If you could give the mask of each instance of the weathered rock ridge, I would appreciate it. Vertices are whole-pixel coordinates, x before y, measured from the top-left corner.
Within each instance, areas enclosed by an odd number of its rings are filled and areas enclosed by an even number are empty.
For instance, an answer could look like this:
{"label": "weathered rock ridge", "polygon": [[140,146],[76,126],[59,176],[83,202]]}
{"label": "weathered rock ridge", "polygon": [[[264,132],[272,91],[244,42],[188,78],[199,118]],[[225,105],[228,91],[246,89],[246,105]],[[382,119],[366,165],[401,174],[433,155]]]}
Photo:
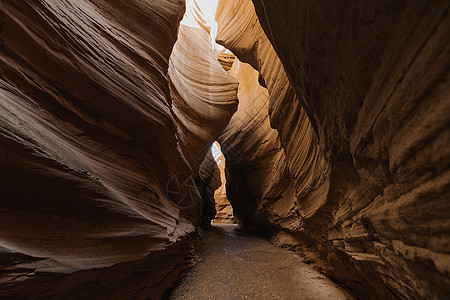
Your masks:
{"label": "weathered rock ridge", "polygon": [[184,12],[184,1],[123,1],[46,0],[42,1],[4,1],[0,8],[0,283],[0,297],[54,297],[159,298],[192,262],[195,226],[201,222],[202,200],[195,183],[201,163],[211,144],[227,124],[237,106],[237,81],[225,72],[213,54],[206,29],[178,27]]}
{"label": "weathered rock ridge", "polygon": [[[217,16],[219,27],[217,41],[232,51],[240,59],[259,71],[259,83],[268,89],[268,111],[271,126],[276,129],[279,141],[271,140],[273,151],[284,152],[284,164],[261,164],[254,168],[248,168],[261,158],[260,147],[252,147],[262,141],[256,126],[235,125],[232,120],[240,113],[241,106],[221,137],[236,135],[246,137],[223,148],[230,180],[227,194],[237,216],[248,227],[257,227],[271,235],[274,243],[300,250],[320,268],[362,298],[445,298],[450,288],[450,218],[450,172],[449,132],[450,124],[449,44],[450,22],[448,16],[449,4],[444,1],[357,2],[331,1],[306,2],[291,0],[276,1],[254,0],[257,16],[252,1],[220,0]],[[235,164],[228,165],[228,156],[244,153]],[[271,188],[275,192],[270,195],[259,192]],[[251,105],[256,111],[260,104],[255,100]],[[239,91],[246,89],[240,79]],[[281,182],[272,178],[284,178]]]}

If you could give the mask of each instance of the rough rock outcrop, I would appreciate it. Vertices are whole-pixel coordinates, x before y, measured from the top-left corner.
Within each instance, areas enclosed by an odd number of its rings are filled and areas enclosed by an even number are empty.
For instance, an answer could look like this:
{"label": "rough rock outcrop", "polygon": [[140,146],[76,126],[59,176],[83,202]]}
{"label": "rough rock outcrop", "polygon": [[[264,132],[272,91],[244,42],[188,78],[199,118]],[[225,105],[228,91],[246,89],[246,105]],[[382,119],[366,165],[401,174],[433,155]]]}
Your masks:
{"label": "rough rock outcrop", "polygon": [[[450,291],[449,204],[450,164],[449,139],[450,111],[448,70],[450,70],[449,41],[450,32],[449,5],[446,1],[395,1],[371,2],[318,1],[313,3],[291,0],[276,1],[253,0],[263,28],[275,50],[271,46],[262,30],[250,1],[222,0],[219,5],[218,18],[219,26],[218,41],[233,52],[241,60],[249,63],[260,72],[260,83],[268,88],[270,123],[277,129],[284,152],[293,190],[290,203],[274,198],[272,207],[279,207],[278,214],[298,212],[298,218],[270,218],[270,207],[258,206],[254,212],[248,206],[254,207],[254,197],[236,198],[230,190],[229,199],[241,221],[261,226],[275,233],[272,238],[275,243],[303,250],[326,272],[351,290],[353,294],[366,298],[445,298]],[[241,168],[242,180],[234,180],[235,190],[253,190],[245,179],[260,173]],[[247,143],[235,146],[234,153],[246,149]],[[239,165],[245,165],[252,159],[244,158]],[[270,185],[262,176],[260,185]],[[250,134],[250,130],[243,130],[240,135]]]}
{"label": "rough rock outcrop", "polygon": [[47,0],[43,1],[4,1],[0,6],[0,257],[1,278],[0,296],[18,297],[83,295],[79,288],[85,286],[93,297],[143,297],[158,298],[190,263],[193,238],[189,238],[200,221],[202,202],[194,182],[203,157],[236,108],[236,81],[227,74],[216,60],[211,60],[213,49],[200,47],[208,37],[196,30],[180,29],[180,42],[183,46],[175,46],[173,59],[169,63],[184,8],[184,1],[72,0]]}
{"label": "rough rock outcrop", "polygon": [[230,71],[235,59],[235,55],[231,53],[226,49],[224,49],[219,53],[218,60],[224,69],[224,70],[229,71]]}

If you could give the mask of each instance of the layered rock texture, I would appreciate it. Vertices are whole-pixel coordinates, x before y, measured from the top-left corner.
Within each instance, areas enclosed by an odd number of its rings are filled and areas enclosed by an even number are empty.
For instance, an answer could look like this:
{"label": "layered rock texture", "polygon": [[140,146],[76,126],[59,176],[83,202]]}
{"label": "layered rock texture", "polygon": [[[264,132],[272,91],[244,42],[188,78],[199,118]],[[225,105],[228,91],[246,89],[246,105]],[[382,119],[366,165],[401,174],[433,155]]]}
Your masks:
{"label": "layered rock texture", "polygon": [[181,25],[177,42],[170,57],[169,74],[171,83],[172,107],[178,126],[178,133],[181,149],[194,171],[198,171],[198,167],[218,134],[226,127],[232,115],[237,110],[237,93],[238,81],[225,71],[217,59],[217,54],[213,51],[209,34],[204,28],[195,28],[185,25]]}
{"label": "layered rock texture", "polygon": [[[232,138],[233,143],[222,148],[227,160],[228,197],[240,221],[248,227],[256,227],[271,235],[274,243],[303,251],[321,269],[362,298],[445,298],[450,291],[449,218],[450,209],[449,136],[450,114],[449,53],[450,21],[448,17],[449,4],[444,1],[399,1],[370,2],[319,1],[314,3],[291,0],[275,1],[257,0],[251,1],[221,0],[217,16],[219,26],[217,41],[232,51],[240,60],[248,63],[259,72],[259,83],[268,89],[268,112],[271,125],[279,138],[265,139],[255,130],[258,126],[232,122],[242,109],[240,108],[221,137],[226,140],[233,135],[246,138]],[[271,152],[279,152],[279,163],[254,164],[262,158],[261,141],[273,144]],[[237,153],[239,157],[235,164],[227,159]],[[250,101],[256,111],[260,106],[259,101]],[[239,94],[245,88],[240,80]],[[271,189],[273,193],[261,192]]]}
{"label": "layered rock texture", "polygon": [[43,1],[4,1],[0,8],[0,250],[0,297],[60,297],[64,296],[98,298],[159,298],[192,262],[195,226],[200,223],[202,212],[202,198],[195,185],[201,163],[211,144],[227,124],[237,106],[237,81],[226,73],[214,56],[206,29],[178,27],[184,12],[184,1],[124,1],[47,0]]}

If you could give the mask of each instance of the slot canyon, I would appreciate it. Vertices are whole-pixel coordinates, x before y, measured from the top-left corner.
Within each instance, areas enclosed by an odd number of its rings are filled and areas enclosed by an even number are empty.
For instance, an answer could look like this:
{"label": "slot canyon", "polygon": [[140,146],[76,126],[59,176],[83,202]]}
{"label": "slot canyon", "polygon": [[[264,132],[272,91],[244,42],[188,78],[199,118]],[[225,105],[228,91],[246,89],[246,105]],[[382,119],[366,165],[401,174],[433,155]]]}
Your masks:
{"label": "slot canyon", "polygon": [[317,0],[1,0],[0,5],[0,299],[416,299],[448,299],[450,290],[450,2],[445,0]]}

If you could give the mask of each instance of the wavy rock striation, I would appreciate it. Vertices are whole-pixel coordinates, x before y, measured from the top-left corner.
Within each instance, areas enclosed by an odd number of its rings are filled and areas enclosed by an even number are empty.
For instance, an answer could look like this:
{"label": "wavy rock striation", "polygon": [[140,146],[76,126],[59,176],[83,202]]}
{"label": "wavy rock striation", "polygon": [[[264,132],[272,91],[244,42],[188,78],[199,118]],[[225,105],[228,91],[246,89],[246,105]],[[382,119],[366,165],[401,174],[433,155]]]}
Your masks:
{"label": "wavy rock striation", "polygon": [[[285,154],[290,188],[286,190],[284,198],[290,198],[290,201],[300,201],[302,205],[295,205],[299,210],[295,213],[303,217],[310,217],[325,203],[316,199],[323,198],[328,189],[328,174],[322,171],[328,168],[321,152],[318,147],[318,143],[311,124],[305,112],[298,101],[285,73],[281,62],[260,26],[251,1],[220,1],[217,15],[219,27],[217,41],[231,50],[242,60],[252,65],[259,73],[259,84],[268,89],[268,108],[270,116],[270,125],[277,130],[282,147]],[[291,222],[298,223],[298,215],[292,215],[292,220],[286,220],[285,229],[289,228]],[[292,139],[292,135],[300,138]]]}
{"label": "wavy rock striation", "polygon": [[211,143],[227,125],[238,106],[237,95],[238,81],[225,71],[217,59],[217,55],[211,48],[211,40],[209,34],[203,27],[197,28],[181,25],[177,42],[174,47],[169,64],[169,75],[171,84],[172,108],[178,127],[177,134],[182,152],[195,172],[197,170],[205,155],[211,147]]}
{"label": "wavy rock striation", "polygon": [[185,9],[184,0],[141,1],[137,0],[68,0],[4,1],[0,5],[0,298],[160,298],[194,261],[197,246],[196,225],[208,225],[214,216],[213,194],[220,185],[220,172],[209,149],[214,140],[219,141],[226,160],[227,196],[238,219],[245,227],[269,234],[273,243],[300,251],[306,258],[362,299],[412,298],[445,299],[450,292],[450,147],[450,47],[449,1],[375,1],[221,0],[217,14],[219,26],[217,41],[238,56],[212,48],[211,29],[198,7],[190,9],[187,16],[192,25],[179,25]]}
{"label": "wavy rock striation", "polygon": [[[254,206],[253,188],[247,180],[269,171],[241,169],[241,178],[233,177],[233,188],[227,194],[240,221],[262,227],[272,235],[272,242],[301,250],[322,269],[352,291],[355,295],[365,298],[446,298],[450,284],[449,212],[450,154],[448,150],[450,113],[448,69],[450,65],[448,3],[441,1],[431,3],[422,1],[373,3],[369,1],[346,3],[339,1],[305,2],[290,0],[276,1],[254,0],[258,19],[251,1],[221,0],[217,16],[219,27],[217,40],[260,73],[259,82],[268,89],[270,123],[278,132],[288,171],[290,196],[284,196],[278,190],[271,206]],[[237,154],[251,147],[251,138],[231,148]],[[251,149],[238,163],[242,166],[249,164],[257,151]],[[278,207],[277,219],[270,216],[270,207]],[[261,176],[259,185],[268,186],[272,184]],[[252,134],[248,127],[238,133],[243,136]],[[250,192],[248,197],[242,197],[238,190]],[[265,169],[273,169],[269,163]],[[278,149],[276,142],[271,148]],[[233,126],[233,119],[227,129]]]}
{"label": "wavy rock striation", "polygon": [[[82,296],[81,287],[86,287],[92,297],[139,297],[160,298],[164,292],[192,262],[195,238],[189,237],[200,222],[202,201],[194,182],[208,148],[228,122],[236,108],[236,83],[213,58],[212,49],[203,47],[208,34],[182,27],[176,47],[179,23],[184,12],[184,1],[162,1],[48,0],[43,1],[5,1],[0,8],[0,191],[1,195],[0,208],[0,297],[43,297]],[[192,76],[192,67],[198,75]]]}

